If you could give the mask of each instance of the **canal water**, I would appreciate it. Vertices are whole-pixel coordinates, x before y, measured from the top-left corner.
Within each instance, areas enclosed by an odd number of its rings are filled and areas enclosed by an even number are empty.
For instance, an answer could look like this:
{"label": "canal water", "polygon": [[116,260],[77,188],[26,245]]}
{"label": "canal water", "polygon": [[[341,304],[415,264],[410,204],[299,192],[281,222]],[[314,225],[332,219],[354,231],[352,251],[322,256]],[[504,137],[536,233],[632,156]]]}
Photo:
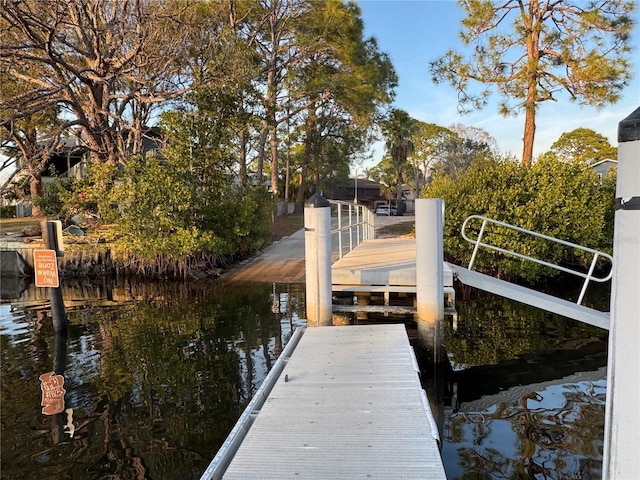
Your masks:
{"label": "canal water", "polygon": [[[42,291],[31,286],[16,300],[3,300],[0,306],[1,388],[1,433],[0,470],[2,479],[197,479],[202,474],[297,326],[304,324],[304,285],[199,283],[191,284],[135,284],[64,287],[69,328],[66,336],[54,335],[49,308]],[[458,319],[446,322],[446,344],[451,367],[435,369],[421,361],[422,375],[441,429],[443,461],[449,479],[487,478],[600,479],[603,437],[606,370],[606,331],[493,296],[458,292]],[[64,380],[62,402],[55,402],[47,373],[58,374]],[[415,325],[406,322],[410,338],[415,340]]]}

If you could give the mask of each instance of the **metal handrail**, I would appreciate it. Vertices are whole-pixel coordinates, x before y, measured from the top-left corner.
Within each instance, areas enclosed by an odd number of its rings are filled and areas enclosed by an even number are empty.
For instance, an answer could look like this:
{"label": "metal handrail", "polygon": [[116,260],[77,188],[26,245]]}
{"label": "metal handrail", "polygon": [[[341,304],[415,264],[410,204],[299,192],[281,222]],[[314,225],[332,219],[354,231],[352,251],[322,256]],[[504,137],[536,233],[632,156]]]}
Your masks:
{"label": "metal handrail", "polygon": [[[613,258],[609,255],[603,252],[542,234],[479,215],[471,215],[464,222],[461,231],[462,237],[470,243],[475,244],[471,259],[467,268],[471,270],[480,246],[523,259],[561,271],[581,277],[585,279],[580,295],[576,303],[581,304],[587,289],[590,280],[601,283],[605,282],[611,279],[612,275],[612,268],[609,269],[609,274],[605,277],[599,277],[593,275],[596,265],[600,257],[607,259],[613,267]],[[481,241],[483,234],[488,223],[494,224],[543,239],[567,246],[590,253],[594,255],[588,273],[585,273],[522,254],[501,248]],[[476,239],[472,239],[467,236],[465,232],[467,225],[473,219],[479,219],[483,221],[480,230]]]}
{"label": "metal handrail", "polygon": [[[350,252],[354,248],[365,240],[374,238],[375,233],[374,224],[374,215],[366,206],[345,201],[329,200],[332,205],[337,205],[337,226],[330,231],[332,235],[337,234],[338,244],[338,257],[342,258],[344,254]],[[343,233],[348,231],[348,250],[343,253]],[[345,220],[343,213],[343,207],[347,207],[348,213]]]}

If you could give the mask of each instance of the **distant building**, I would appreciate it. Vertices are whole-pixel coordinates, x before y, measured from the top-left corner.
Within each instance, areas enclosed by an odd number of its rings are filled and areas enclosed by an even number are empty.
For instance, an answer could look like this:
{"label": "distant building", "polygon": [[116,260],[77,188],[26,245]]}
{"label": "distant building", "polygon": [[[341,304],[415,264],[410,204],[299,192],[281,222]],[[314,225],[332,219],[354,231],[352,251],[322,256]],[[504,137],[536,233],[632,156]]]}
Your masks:
{"label": "distant building", "polygon": [[43,185],[54,181],[56,177],[61,178],[84,178],[87,173],[87,163],[89,160],[89,149],[84,145],[80,141],[77,137],[70,137],[61,139],[59,146],[51,155],[42,173],[41,177]]}
{"label": "distant building", "polygon": [[591,165],[591,168],[599,174],[602,181],[606,175],[611,168],[617,165],[617,160],[609,159],[604,160],[600,161]]}
{"label": "distant building", "polygon": [[[88,172],[87,167],[90,160],[90,151],[84,139],[79,134],[75,134],[61,139],[52,151],[41,172],[41,181],[43,186],[62,178],[85,178]],[[158,150],[163,146],[163,139],[159,128],[151,127],[144,132],[142,140],[142,155],[151,157],[158,155]],[[16,157],[16,171],[10,178],[14,180],[24,178],[28,173],[23,157]],[[20,202],[16,205],[18,217],[29,216],[31,212],[31,207],[29,203]],[[7,179],[2,186],[3,192],[11,180]],[[3,198],[1,205],[6,204]]]}
{"label": "distant building", "polygon": [[[63,178],[85,178],[87,174],[87,165],[90,160],[90,151],[81,137],[74,136],[61,139],[59,146],[52,154],[44,171],[42,177],[43,184],[50,182],[56,177]],[[163,141],[160,130],[156,126],[146,130],[143,135],[142,142],[142,156],[154,157],[158,155],[158,150],[162,147]],[[122,135],[127,135],[126,130]]]}
{"label": "distant building", "polygon": [[[378,204],[387,203],[387,199],[380,193],[380,184],[371,180],[358,178],[359,179],[349,178],[345,186],[341,187],[331,187],[322,192],[325,197],[332,200],[338,200],[350,202],[356,202],[367,207],[372,210],[376,208]],[[357,192],[356,190],[357,183]]]}

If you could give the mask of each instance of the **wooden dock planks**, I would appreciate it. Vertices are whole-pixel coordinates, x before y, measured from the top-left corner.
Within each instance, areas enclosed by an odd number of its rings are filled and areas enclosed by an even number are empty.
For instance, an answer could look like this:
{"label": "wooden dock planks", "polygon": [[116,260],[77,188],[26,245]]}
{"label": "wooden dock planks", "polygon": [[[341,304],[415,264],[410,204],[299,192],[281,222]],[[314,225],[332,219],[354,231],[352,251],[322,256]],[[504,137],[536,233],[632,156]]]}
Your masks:
{"label": "wooden dock planks", "polygon": [[305,332],[223,477],[227,479],[348,479],[363,478],[446,479],[434,431],[422,399],[422,390],[404,325],[356,326],[308,328]]}

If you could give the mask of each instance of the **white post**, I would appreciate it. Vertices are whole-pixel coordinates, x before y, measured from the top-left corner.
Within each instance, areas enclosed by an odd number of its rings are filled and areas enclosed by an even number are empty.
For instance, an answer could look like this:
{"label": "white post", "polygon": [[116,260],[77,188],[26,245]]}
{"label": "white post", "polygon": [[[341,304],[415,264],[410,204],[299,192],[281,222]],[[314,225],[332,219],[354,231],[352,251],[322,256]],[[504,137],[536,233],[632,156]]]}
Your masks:
{"label": "white post", "polygon": [[417,199],[415,203],[416,253],[416,277],[417,325],[419,344],[436,363],[444,360],[443,344],[444,330],[443,246],[444,212],[444,199]]}
{"label": "white post", "polygon": [[354,204],[357,205],[358,203],[358,171],[356,168],[355,173],[355,185],[354,200]]}
{"label": "white post", "polygon": [[306,304],[307,326],[328,326],[332,324],[332,295],[331,272],[331,205],[328,200],[321,195],[316,193],[305,203],[304,217],[305,239]]}
{"label": "white post", "polygon": [[608,480],[637,478],[640,473],[640,363],[640,297],[639,293],[640,279],[640,107],[618,124],[618,156],[613,255],[613,269],[611,303],[611,322],[609,337],[603,468],[602,478]]}

